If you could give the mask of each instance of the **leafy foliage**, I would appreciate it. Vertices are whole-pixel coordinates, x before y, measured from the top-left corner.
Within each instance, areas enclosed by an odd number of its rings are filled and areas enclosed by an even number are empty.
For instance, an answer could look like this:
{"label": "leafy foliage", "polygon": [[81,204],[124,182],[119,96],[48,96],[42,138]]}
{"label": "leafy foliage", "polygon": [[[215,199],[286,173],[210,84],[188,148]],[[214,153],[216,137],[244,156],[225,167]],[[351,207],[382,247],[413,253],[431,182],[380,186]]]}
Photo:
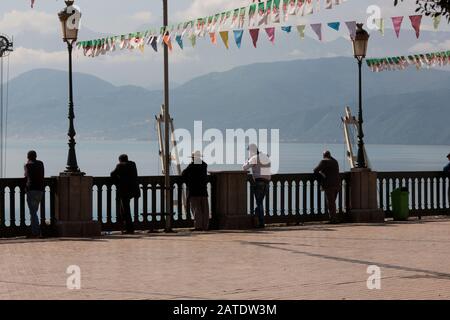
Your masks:
{"label": "leafy foliage", "polygon": [[[417,7],[416,12],[432,17],[442,16],[446,18],[450,24],[450,0],[416,0]],[[395,0],[394,1],[394,5],[398,6],[399,0]],[[400,0],[402,3],[404,0]]]}

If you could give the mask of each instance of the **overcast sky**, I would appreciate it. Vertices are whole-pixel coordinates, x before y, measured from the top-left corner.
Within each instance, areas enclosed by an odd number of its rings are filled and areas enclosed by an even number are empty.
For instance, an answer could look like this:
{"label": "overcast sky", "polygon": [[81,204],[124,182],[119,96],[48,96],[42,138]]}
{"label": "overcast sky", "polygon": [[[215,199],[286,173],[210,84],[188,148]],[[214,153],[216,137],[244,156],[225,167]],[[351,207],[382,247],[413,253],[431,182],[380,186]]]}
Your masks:
{"label": "overcast sky", "polygon": [[[51,67],[65,70],[67,56],[59,34],[59,24],[56,14],[64,5],[64,0],[36,0],[35,9],[30,9],[30,0],[0,0],[0,33],[14,35],[15,51],[11,57],[11,66],[13,75],[35,68]],[[119,34],[137,31],[143,26],[160,27],[162,19],[162,1],[154,0],[76,0],[76,4],[81,8],[83,14],[82,25],[85,29],[100,33]],[[93,74],[117,84],[157,85],[160,81],[159,76],[155,77],[148,74],[158,74],[161,56],[147,49],[145,53],[127,52],[97,59],[90,59],[76,53],[75,70]],[[186,48],[183,52],[177,47],[171,57],[174,68],[178,68],[179,72],[174,74],[173,81],[180,82],[185,81],[194,76],[208,71],[220,71],[239,64],[251,62],[253,53],[255,62],[269,60],[274,61],[287,59],[289,53],[283,52],[283,46],[276,43],[275,47],[279,48],[279,52],[274,51],[273,55],[266,53],[263,60],[259,51],[230,51],[229,56],[235,63],[220,59],[220,53],[210,45],[193,48]],[[339,21],[344,22],[350,20],[366,21],[368,17],[367,8],[372,4],[380,7],[382,17],[386,19],[386,28],[391,28],[390,16],[406,16],[414,14],[414,1],[409,0],[397,7],[393,7],[393,0],[349,0],[331,10],[323,10],[305,18],[291,19],[288,23],[295,24]],[[251,0],[169,0],[170,17],[171,23],[180,22],[221,12],[249,4]],[[327,56],[326,42],[341,36],[346,36],[347,31],[344,25],[340,33],[326,33],[322,51],[317,56]],[[417,44],[423,49],[442,49],[442,44],[421,43],[419,39]],[[212,65],[202,63],[205,54],[218,56]],[[431,30],[432,19],[424,18],[423,29]],[[449,31],[447,23],[442,21],[440,31]],[[403,29],[412,29],[407,18],[403,24]],[[117,70],[124,68],[130,71],[117,75]],[[193,64],[198,66],[194,69],[185,69]],[[147,75],[141,74],[145,64]],[[450,50],[450,42],[445,44]],[[401,37],[398,41],[403,41]]]}

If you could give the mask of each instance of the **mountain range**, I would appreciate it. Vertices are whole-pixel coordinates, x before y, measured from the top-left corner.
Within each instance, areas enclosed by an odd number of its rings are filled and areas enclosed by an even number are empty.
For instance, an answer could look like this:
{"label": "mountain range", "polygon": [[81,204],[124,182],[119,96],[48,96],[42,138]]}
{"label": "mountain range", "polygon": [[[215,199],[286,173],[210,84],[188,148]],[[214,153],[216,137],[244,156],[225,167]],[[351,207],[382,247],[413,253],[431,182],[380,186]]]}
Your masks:
{"label": "mountain range", "polygon": [[[350,106],[356,116],[358,84],[356,60],[349,58],[323,58],[316,59],[252,64],[235,68],[229,71],[212,73],[195,78],[170,90],[171,112],[177,128],[192,129],[194,120],[202,120],[204,128],[232,129],[237,128],[257,128],[280,129],[281,140],[303,142],[343,142],[343,131],[341,121],[345,106]],[[449,145],[450,131],[448,127],[450,92],[448,88],[450,81],[450,72],[432,69],[417,71],[412,68],[404,71],[394,72],[372,73],[364,66],[364,123],[366,142],[381,144],[434,144]],[[116,86],[91,74],[74,73],[76,126],[78,137],[98,139],[156,139],[154,116],[159,112],[163,97],[162,90],[151,90],[136,86]],[[47,69],[37,69],[22,74],[12,80],[9,85],[10,94],[9,98],[8,131],[10,137],[27,138],[64,139],[67,131],[67,116],[68,76],[66,72]]]}

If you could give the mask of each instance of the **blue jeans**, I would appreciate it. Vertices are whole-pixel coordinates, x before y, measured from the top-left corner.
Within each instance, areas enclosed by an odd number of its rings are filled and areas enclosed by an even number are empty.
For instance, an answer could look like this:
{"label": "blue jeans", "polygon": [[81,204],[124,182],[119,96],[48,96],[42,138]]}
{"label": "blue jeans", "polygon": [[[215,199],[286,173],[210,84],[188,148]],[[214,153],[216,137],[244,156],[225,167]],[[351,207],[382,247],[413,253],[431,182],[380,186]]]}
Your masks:
{"label": "blue jeans", "polygon": [[263,180],[257,180],[253,186],[254,194],[256,202],[255,214],[257,215],[258,219],[259,226],[264,226],[264,200],[269,188],[269,181]]}
{"label": "blue jeans", "polygon": [[41,191],[34,191],[32,190],[27,192],[27,202],[30,213],[31,219],[31,225],[32,233],[35,237],[36,236],[40,235],[40,225],[39,218],[37,212],[39,208],[39,206],[43,196],[43,192]]}

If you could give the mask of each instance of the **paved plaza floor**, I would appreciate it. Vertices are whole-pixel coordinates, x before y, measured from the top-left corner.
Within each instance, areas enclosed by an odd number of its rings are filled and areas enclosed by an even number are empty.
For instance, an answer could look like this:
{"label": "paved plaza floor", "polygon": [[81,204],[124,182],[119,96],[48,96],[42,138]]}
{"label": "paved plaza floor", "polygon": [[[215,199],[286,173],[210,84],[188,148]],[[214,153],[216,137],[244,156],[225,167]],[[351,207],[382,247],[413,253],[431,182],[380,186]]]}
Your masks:
{"label": "paved plaza floor", "polygon": [[[428,219],[403,223],[390,222],[383,225],[309,225],[294,227],[275,227],[260,231],[193,233],[184,230],[174,234],[138,234],[134,236],[110,236],[97,239],[62,239],[34,240],[16,239],[0,240],[0,299],[296,299],[450,299],[450,219]],[[69,266],[79,266],[81,290],[68,290],[67,283]],[[367,286],[369,276],[367,268],[372,265],[378,266],[381,273],[380,289],[369,290]],[[78,281],[69,281],[73,286]]]}

